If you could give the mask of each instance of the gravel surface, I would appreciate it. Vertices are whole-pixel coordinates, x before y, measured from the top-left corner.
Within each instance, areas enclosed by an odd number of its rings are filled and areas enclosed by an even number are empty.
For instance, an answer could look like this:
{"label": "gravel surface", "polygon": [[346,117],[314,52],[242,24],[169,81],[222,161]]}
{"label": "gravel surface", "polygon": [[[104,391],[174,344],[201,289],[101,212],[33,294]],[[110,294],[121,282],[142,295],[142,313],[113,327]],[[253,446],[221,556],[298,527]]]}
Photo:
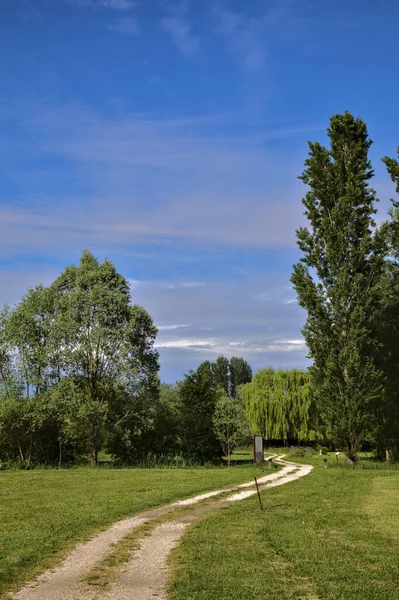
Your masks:
{"label": "gravel surface", "polygon": [[175,546],[182,535],[188,523],[178,521],[171,521],[156,527],[150,537],[144,539],[139,550],[134,553],[129,563],[120,573],[119,577],[109,590],[101,596],[101,600],[150,600],[156,598],[160,600],[165,600],[163,592],[167,576],[167,570],[166,559],[171,549]]}
{"label": "gravel surface", "polygon": [[[170,551],[177,543],[188,524],[200,518],[201,512],[188,518],[184,516],[160,525],[148,536],[141,541],[139,550],[133,553],[131,559],[120,572],[116,581],[106,590],[95,588],[84,583],[85,576],[109,553],[111,545],[119,541],[134,529],[146,522],[157,518],[177,508],[192,505],[225,492],[236,491],[249,486],[253,489],[238,492],[216,502],[214,506],[221,506],[234,501],[238,501],[257,493],[253,481],[203,494],[143,513],[135,517],[122,520],[86,542],[77,546],[67,557],[61,565],[40,575],[35,581],[23,587],[19,592],[8,596],[15,600],[146,600],[154,598],[158,600],[164,599],[164,587],[167,575],[165,561]],[[313,469],[309,466],[282,461],[282,457],[275,458],[285,466],[279,471],[262,477],[257,480],[261,490],[288,483],[306,475]]]}

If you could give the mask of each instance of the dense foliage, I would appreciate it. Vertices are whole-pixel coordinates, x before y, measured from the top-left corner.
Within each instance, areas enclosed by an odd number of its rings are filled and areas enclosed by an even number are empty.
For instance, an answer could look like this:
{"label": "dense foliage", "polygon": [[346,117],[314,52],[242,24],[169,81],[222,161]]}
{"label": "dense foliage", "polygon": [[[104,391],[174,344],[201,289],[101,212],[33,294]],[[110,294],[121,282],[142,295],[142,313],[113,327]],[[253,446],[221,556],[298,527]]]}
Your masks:
{"label": "dense foliage", "polygon": [[[236,427],[237,419],[235,412],[229,409],[229,403],[221,403],[219,398],[227,398],[232,399],[238,396],[239,387],[252,379],[252,371],[249,365],[244,359],[238,357],[226,358],[221,356],[213,363],[206,361],[201,364],[196,371],[190,371],[178,387],[181,401],[181,434],[183,451],[189,456],[201,460],[209,460],[221,455],[222,451],[226,452],[226,428],[230,419],[232,431]],[[236,435],[236,441],[227,443],[229,448],[233,448],[241,437]],[[221,424],[224,419],[224,430]]]}
{"label": "dense foliage", "polygon": [[242,387],[242,395],[246,408],[247,417],[254,434],[261,433],[266,441],[303,442],[314,441],[322,437],[317,422],[317,414],[310,390],[310,377],[308,372],[297,370],[281,370],[275,371],[270,368],[258,370],[251,382]]}
{"label": "dense foliage", "polygon": [[132,454],[137,446],[136,441],[152,424],[158,392],[158,355],[153,346],[156,330],[147,312],[142,307],[130,305],[129,285],[108,260],[100,264],[90,252],[84,251],[78,266],[67,267],[54,283],[47,288],[40,286],[30,290],[15,308],[3,310],[0,325],[1,362],[0,447],[2,456],[13,460],[17,456],[28,466],[33,458],[41,463],[68,460],[89,452],[92,464],[97,464],[99,451],[106,446],[116,455],[127,456]]}
{"label": "dense foliage", "polygon": [[[395,241],[398,220],[397,204],[391,212],[391,220],[377,227],[374,220],[376,192],[368,186],[373,173],[368,153],[371,144],[365,123],[347,112],[332,117],[328,131],[330,149],[318,143],[309,143],[310,151],[301,179],[309,187],[303,202],[310,227],[297,230],[298,245],[303,255],[295,266],[291,280],[297,292],[299,303],[308,313],[303,333],[313,362],[311,369],[313,391],[318,401],[318,411],[331,439],[347,451],[348,456],[354,460],[364,441],[369,440],[385,445],[386,449],[397,453],[398,438],[396,390],[399,372],[397,356],[391,336],[397,329],[397,300],[392,293],[397,287],[397,261]],[[398,180],[397,163],[391,159],[385,159],[392,178]]]}

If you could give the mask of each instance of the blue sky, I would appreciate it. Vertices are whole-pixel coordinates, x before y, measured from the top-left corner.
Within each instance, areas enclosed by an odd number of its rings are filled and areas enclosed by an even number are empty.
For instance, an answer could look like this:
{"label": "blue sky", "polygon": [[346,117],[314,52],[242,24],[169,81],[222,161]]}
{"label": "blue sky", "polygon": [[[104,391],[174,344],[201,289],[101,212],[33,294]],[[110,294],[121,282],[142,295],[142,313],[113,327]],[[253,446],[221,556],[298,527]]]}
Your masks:
{"label": "blue sky", "polygon": [[366,120],[374,144],[371,151],[382,219],[394,190],[379,160],[385,154],[394,155],[399,142],[397,69],[399,5],[396,1],[352,0],[328,2],[317,0],[195,0],[179,2],[163,0],[2,0],[0,10],[0,135],[0,304],[17,302],[29,286],[52,281],[64,266],[76,261],[85,246],[100,258],[108,257],[131,282],[133,302],[145,305],[159,327],[158,344],[161,357],[161,377],[172,382],[204,360],[222,354],[244,356],[255,369],[266,366],[307,367],[306,350],[300,332],[305,316],[297,305],[289,281],[292,265],[297,259],[294,230],[303,223],[301,199],[305,189],[297,179],[307,154],[307,140],[324,140],[330,115],[347,109]]}

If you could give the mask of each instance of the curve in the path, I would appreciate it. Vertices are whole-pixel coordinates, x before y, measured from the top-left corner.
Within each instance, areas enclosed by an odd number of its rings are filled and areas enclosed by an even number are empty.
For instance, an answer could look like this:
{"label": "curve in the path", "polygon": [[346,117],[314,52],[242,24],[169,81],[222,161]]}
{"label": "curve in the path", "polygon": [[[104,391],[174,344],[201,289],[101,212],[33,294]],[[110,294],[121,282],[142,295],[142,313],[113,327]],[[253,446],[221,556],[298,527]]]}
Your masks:
{"label": "curve in the path", "polygon": [[[220,505],[246,498],[256,493],[253,482],[249,482],[198,495],[192,498],[175,502],[160,508],[144,512],[137,516],[120,521],[105,531],[75,548],[59,567],[44,572],[33,582],[23,587],[17,593],[8,595],[15,600],[87,600],[99,597],[97,593],[83,585],[82,581],[95,566],[100,563],[109,551],[111,545],[119,541],[134,529],[175,509],[199,503],[203,500],[231,491],[236,493],[220,501]],[[146,600],[151,597],[161,600],[166,577],[165,562],[170,551],[182,535],[187,524],[185,517],[161,525],[155,528],[151,535],[142,542],[139,550],[133,554],[131,559],[114,585],[100,596],[102,600],[114,599],[123,600]],[[293,481],[309,473],[312,467],[284,461],[279,456],[276,460],[284,467],[277,472],[258,479],[261,490]],[[245,490],[248,486],[254,489]]]}

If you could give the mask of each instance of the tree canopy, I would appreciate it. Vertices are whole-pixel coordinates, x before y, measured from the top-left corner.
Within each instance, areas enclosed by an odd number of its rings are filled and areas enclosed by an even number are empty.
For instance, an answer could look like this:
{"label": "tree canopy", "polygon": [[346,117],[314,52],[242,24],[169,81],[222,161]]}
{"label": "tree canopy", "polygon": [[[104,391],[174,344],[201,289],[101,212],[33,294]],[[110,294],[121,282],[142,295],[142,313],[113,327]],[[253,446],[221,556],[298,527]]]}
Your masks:
{"label": "tree canopy", "polygon": [[[0,428],[9,428],[14,414],[17,443],[20,454],[29,460],[34,448],[28,440],[26,451],[22,450],[21,442],[32,438],[32,430],[39,428],[45,422],[60,444],[73,441],[75,445],[89,450],[93,464],[97,463],[98,454],[106,439],[117,437],[128,445],[133,437],[146,427],[152,418],[153,404],[158,392],[158,355],[153,346],[157,330],[145,309],[131,305],[129,286],[125,278],[117,272],[113,264],[105,259],[101,264],[89,251],[84,251],[78,265],[67,266],[53,284],[46,288],[41,285],[29,290],[16,307],[3,310],[0,323],[1,363],[1,381],[3,396],[8,402],[1,405]],[[29,434],[23,426],[24,421],[29,422]]]}
{"label": "tree canopy", "polygon": [[374,332],[381,310],[381,288],[386,252],[385,228],[377,228],[374,220],[376,192],[368,185],[373,173],[368,153],[371,144],[365,123],[347,112],[332,116],[328,130],[330,148],[325,147],[318,143],[309,143],[310,152],[300,179],[309,187],[303,202],[310,227],[297,230],[298,245],[302,253],[301,261],[295,265],[291,280],[297,292],[299,304],[307,311],[307,319],[303,332],[313,363],[311,369],[314,391],[319,401],[319,411],[334,440],[347,450],[349,457],[355,459],[363,441],[374,427],[375,407],[383,393],[383,373],[378,364],[377,356],[380,340]]}

